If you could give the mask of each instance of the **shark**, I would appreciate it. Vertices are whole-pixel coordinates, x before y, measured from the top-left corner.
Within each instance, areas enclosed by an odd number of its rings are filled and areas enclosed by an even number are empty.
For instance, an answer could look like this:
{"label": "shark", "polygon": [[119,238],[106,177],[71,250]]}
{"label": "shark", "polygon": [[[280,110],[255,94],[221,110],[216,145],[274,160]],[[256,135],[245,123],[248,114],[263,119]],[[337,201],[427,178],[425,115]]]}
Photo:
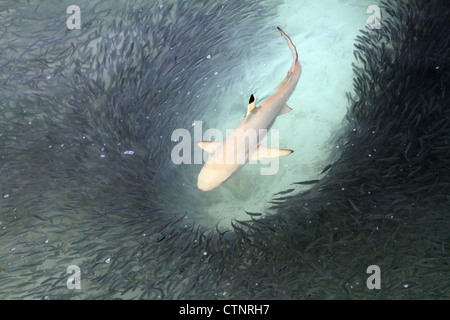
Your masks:
{"label": "shark", "polygon": [[260,160],[264,158],[271,158],[289,155],[294,150],[284,149],[278,149],[270,148],[261,144],[261,142],[267,134],[278,116],[293,111],[286,103],[294,91],[301,75],[302,68],[298,58],[297,49],[287,34],[281,28],[277,27],[278,30],[286,40],[293,56],[293,62],[285,78],[275,89],[275,93],[257,105],[253,93],[250,97],[247,112],[243,119],[227,138],[223,141],[200,141],[196,144],[202,149],[210,154],[210,156],[202,168],[198,176],[197,187],[203,191],[209,191],[218,187],[240,170],[244,165],[250,161]]}

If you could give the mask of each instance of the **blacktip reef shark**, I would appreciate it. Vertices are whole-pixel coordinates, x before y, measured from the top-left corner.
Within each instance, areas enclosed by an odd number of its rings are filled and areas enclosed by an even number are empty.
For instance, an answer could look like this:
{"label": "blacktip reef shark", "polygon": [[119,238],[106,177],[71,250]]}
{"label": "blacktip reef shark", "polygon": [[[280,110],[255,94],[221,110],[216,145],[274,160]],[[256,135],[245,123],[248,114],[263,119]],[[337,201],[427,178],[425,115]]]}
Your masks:
{"label": "blacktip reef shark", "polygon": [[[286,39],[293,55],[293,62],[285,78],[276,89],[276,92],[257,106],[253,95],[250,98],[247,113],[244,118],[224,142],[210,142],[204,141],[196,143],[198,146],[211,154],[199,174],[197,185],[200,190],[209,191],[218,187],[228,179],[242,167],[248,161],[261,159],[278,157],[287,155],[293,152],[292,150],[280,149],[272,149],[262,145],[260,143],[274,123],[277,116],[290,112],[292,110],[286,103],[295,89],[301,74],[301,65],[298,60],[298,54],[296,48],[289,37],[285,34],[281,28],[277,27],[282,36]],[[251,143],[246,142],[246,134],[249,132],[256,132],[257,137],[255,142]],[[237,158],[237,154],[245,156],[245,159]]]}

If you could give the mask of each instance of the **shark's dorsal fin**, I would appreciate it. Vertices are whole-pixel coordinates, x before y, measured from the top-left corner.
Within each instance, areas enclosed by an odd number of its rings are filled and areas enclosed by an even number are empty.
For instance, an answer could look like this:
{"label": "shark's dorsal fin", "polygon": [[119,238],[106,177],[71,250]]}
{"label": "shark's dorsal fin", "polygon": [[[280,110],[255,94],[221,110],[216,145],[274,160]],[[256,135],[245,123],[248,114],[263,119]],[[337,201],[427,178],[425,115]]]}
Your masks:
{"label": "shark's dorsal fin", "polygon": [[265,146],[261,145],[259,145],[256,151],[249,157],[249,161],[259,160],[263,158],[272,158],[289,155],[289,154],[293,153],[293,150],[285,149],[277,149],[269,148]]}
{"label": "shark's dorsal fin", "polygon": [[217,142],[203,141],[199,141],[198,143],[197,141],[197,146],[209,153],[214,153],[219,146],[222,145],[222,142]]}
{"label": "shark's dorsal fin", "polygon": [[285,106],[281,110],[279,114],[280,115],[282,115],[290,112],[291,110],[292,112],[292,108],[290,108],[286,103]]}
{"label": "shark's dorsal fin", "polygon": [[254,96],[253,93],[250,97],[247,111],[247,116],[255,109],[256,105]]}

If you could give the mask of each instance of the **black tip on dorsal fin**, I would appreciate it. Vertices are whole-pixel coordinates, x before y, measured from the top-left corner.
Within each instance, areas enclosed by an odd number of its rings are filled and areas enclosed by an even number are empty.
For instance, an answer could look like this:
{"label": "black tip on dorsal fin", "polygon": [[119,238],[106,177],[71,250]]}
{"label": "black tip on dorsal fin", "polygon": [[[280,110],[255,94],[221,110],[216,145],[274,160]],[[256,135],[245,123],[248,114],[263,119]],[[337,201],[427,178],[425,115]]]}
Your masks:
{"label": "black tip on dorsal fin", "polygon": [[254,96],[252,93],[249,100],[249,104],[253,103],[255,101]]}

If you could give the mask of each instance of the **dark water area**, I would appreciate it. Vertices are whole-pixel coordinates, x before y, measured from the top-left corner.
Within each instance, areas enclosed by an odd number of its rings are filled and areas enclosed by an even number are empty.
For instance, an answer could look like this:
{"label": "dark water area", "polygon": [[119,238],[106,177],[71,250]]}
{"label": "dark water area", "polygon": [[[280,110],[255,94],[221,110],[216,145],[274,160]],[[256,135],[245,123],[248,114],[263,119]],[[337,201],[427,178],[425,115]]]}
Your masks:
{"label": "dark water area", "polygon": [[[206,127],[222,126],[213,105],[225,100],[233,107],[241,101],[228,99],[229,91],[249,80],[243,70],[252,56],[269,57],[266,44],[275,41],[278,10],[288,2],[276,1],[84,1],[79,3],[82,13],[82,29],[69,30],[66,26],[68,1],[60,1],[56,7],[52,1],[1,1],[0,10],[0,299],[398,299],[449,299],[449,292],[450,166],[449,125],[450,115],[448,89],[450,73],[448,21],[450,9],[444,1],[382,1],[381,29],[362,28],[354,40],[353,89],[348,94],[347,116],[340,127],[334,129],[329,144],[334,151],[316,174],[306,179],[292,175],[291,187],[276,187],[267,201],[271,213],[255,212],[234,206],[225,195],[233,195],[234,203],[256,201],[251,190],[258,187],[249,170],[223,187],[228,193],[203,193],[194,187],[201,165],[176,165],[171,161],[172,131],[183,127],[193,133],[195,121],[203,120]],[[228,227],[211,218],[209,209],[214,202],[227,207]],[[75,265],[81,269],[81,289],[69,289],[67,267]],[[381,289],[368,289],[368,267],[375,265],[381,270]],[[286,44],[280,40],[280,52],[288,54]]]}

